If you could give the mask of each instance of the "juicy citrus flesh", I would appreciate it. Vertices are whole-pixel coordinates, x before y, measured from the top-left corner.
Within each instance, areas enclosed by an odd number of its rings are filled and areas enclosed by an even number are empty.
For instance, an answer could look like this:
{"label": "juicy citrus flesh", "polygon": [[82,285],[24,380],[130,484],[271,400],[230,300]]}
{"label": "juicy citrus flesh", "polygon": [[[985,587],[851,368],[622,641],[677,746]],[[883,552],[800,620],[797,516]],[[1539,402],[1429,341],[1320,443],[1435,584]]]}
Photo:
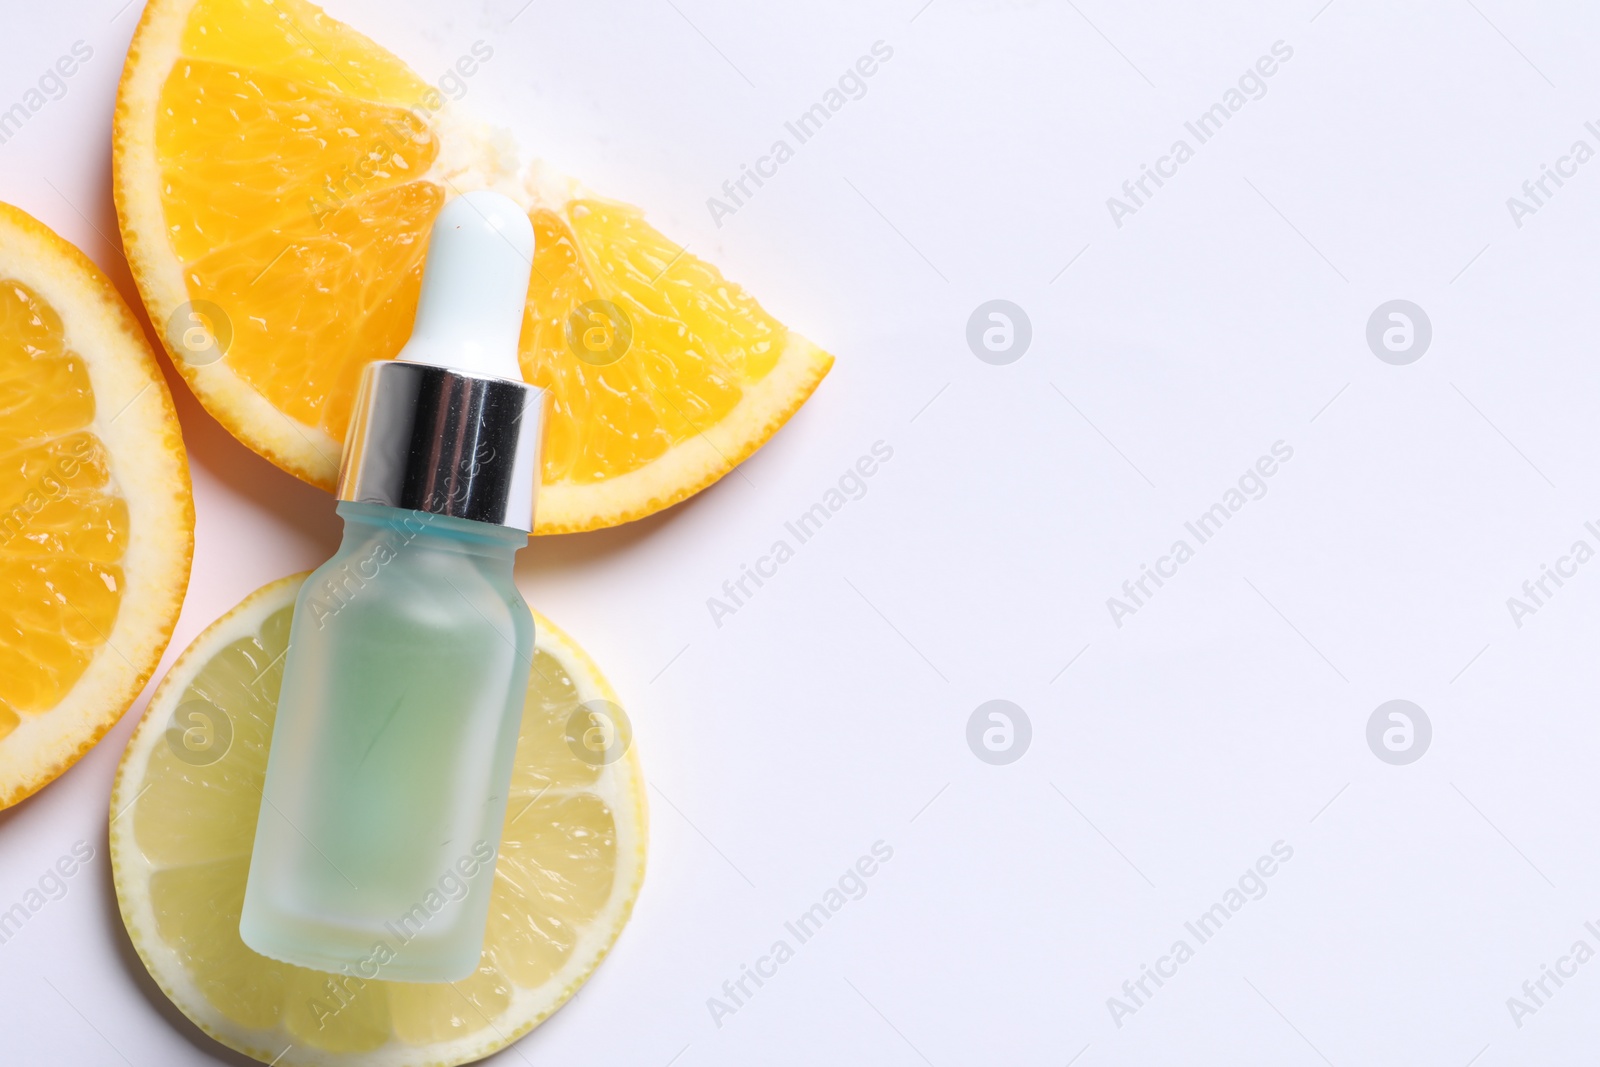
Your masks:
{"label": "juicy citrus flesh", "polygon": [[[446,170],[444,137],[468,134],[444,123],[440,96],[391,54],[303,0],[154,0],[140,28],[182,18],[168,51],[148,57],[137,39],[124,80],[125,99],[140,63],[166,63],[146,117],[118,111],[118,203],[135,273],[158,324],[177,310],[177,296],[221,307],[232,333],[221,365],[287,420],[288,432],[218,391],[175,349],[178,364],[212,412],[249,445],[298,475],[331,488],[362,366],[398,353],[414,319],[429,226],[448,196],[488,183],[521,199],[531,211],[537,241],[520,354],[525,378],[552,391],[542,483],[570,488],[538,533],[609,525],[658,510],[710,484],[766,440],[815,388],[832,359],[788,330],[712,266],[665,238],[629,206],[482,173],[484,164]],[[139,182],[159,185],[160,234],[131,233],[127,209]],[[176,261],[182,292],[153,300],[155,261]],[[759,389],[786,356],[800,366],[775,389]],[[619,482],[656,464],[661,474]],[[723,424],[737,424],[738,433],[707,436]]]}
{"label": "juicy citrus flesh", "polygon": [[74,687],[113,628],[124,588],[121,562],[129,541],[129,511],[110,470],[105,446],[92,430],[97,404],[85,363],[66,346],[62,321],[57,311],[21,282],[0,278],[0,411],[0,740],[12,733],[25,717],[50,711]]}
{"label": "juicy citrus flesh", "polygon": [[524,377],[551,392],[552,417],[545,444],[544,481],[591,483],[643,467],[732,413],[749,384],[762,380],[774,368],[789,331],[709,264],[690,256],[647,224],[637,209],[603,200],[571,200],[562,211],[534,210],[535,260],[520,347]]}
{"label": "juicy citrus flesh", "polygon": [[[258,3],[206,0],[192,14],[183,60],[175,64],[162,90],[156,133],[169,241],[184,266],[190,297],[222,307],[232,330],[227,356],[234,371],[289,417],[342,440],[363,359],[392,357],[407,338],[417,299],[426,233],[443,201],[443,187],[419,179],[437,155],[437,141],[412,113],[268,70],[236,65],[247,43],[268,35],[258,31],[243,41],[210,29],[217,23],[255,28],[252,12],[289,17]],[[305,57],[266,49],[289,73],[304,74]]]}
{"label": "juicy citrus flesh", "polygon": [[[478,1058],[514,1040],[566,999],[608,949],[627,916],[642,873],[642,790],[632,755],[610,766],[580,760],[570,744],[575,711],[604,684],[585,657],[548,623],[538,618],[536,647],[491,901],[485,948],[478,971],[461,982],[438,984],[385,982],[314,971],[262,957],[243,945],[238,929],[298,576],[264,588],[202,635],[164,681],[125,756],[113,797],[113,863],[125,920],[146,963],[179,1007],[226,1044],[261,1059],[283,1063],[457,1063]],[[222,756],[197,759],[178,737],[193,722],[205,722]],[[141,942],[140,901],[147,901],[157,949]]]}
{"label": "juicy citrus flesh", "polygon": [[89,750],[136,698],[165,650],[183,600],[193,545],[193,509],[186,458],[171,398],[143,331],[106,276],[79,251],[22,210],[0,203],[0,809],[17,803],[59,776]]}

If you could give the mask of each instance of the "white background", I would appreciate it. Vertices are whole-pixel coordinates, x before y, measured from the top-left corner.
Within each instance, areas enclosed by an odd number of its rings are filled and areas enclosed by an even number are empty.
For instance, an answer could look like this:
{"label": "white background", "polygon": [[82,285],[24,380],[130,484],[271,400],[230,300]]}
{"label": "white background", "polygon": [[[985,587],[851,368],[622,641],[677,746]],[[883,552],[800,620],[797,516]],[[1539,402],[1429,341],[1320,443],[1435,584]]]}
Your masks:
{"label": "white background", "polygon": [[[1126,4],[951,0],[756,6],[708,0],[596,3],[332,3],[432,79],[479,39],[495,49],[464,103],[601,192],[644,205],[657,226],[749,287],[774,313],[839,356],[807,408],[736,474],[671,512],[615,531],[535,541],[517,568],[525,595],[593,652],[627,702],[651,790],[651,868],[633,922],[589,986],[497,1063],[712,1064],[1572,1064],[1592,1055],[1600,962],[1591,962],[1518,1027],[1506,1003],[1600,919],[1597,701],[1600,562],[1590,563],[1518,628],[1505,603],[1600,518],[1596,272],[1600,162],[1592,162],[1517,227],[1505,202],[1600,120],[1599,18],[1576,5],[1480,0]],[[95,845],[91,867],[0,952],[0,1023],[7,1063],[244,1063],[184,1022],[144,975],[117,918],[104,851],[110,778],[143,701],[74,771],[0,820],[0,905],[14,901],[75,840]],[[131,295],[109,194],[109,138],[116,80],[139,5],[8,3],[0,49],[0,109],[81,38],[95,51],[68,91],[0,149],[0,193],[83,247]],[[168,661],[214,618],[265,581],[320,563],[337,543],[332,502],[234,444],[176,384],[196,489],[195,573]],[[1280,439],[1294,458],[1136,614],[1115,625],[1105,604]],[[894,56],[747,204],[717,227],[705,203],[881,39]],[[880,439],[894,456],[739,612],[715,625],[706,603]],[[894,859],[737,1013],[716,1023],[706,1005],[880,839]],[[1280,39],[1294,55],[1137,213],[1114,224],[1105,201],[1155,159]],[[1107,1004],[1240,877],[1280,839],[1294,858],[1120,1027]],[[989,366],[967,348],[968,315],[994,297],[1025,308],[1034,339],[1017,363]],[[1364,338],[1374,308],[1402,297],[1432,319],[1432,346],[1410,366],[1380,362]],[[968,715],[997,697],[1017,702],[1033,725],[1023,759],[991,767],[967,748]],[[1418,762],[1391,767],[1367,747],[1368,716],[1396,697],[1424,708],[1434,739]]]}

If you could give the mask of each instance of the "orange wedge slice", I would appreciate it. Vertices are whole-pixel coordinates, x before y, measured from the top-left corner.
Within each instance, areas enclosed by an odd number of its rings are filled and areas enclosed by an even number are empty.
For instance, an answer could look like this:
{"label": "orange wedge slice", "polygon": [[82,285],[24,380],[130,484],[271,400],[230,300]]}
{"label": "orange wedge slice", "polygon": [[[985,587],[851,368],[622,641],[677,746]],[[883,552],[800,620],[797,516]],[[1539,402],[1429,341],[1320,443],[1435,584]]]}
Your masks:
{"label": "orange wedge slice", "polygon": [[368,360],[393,357],[410,333],[430,223],[448,197],[492,186],[528,207],[538,240],[521,348],[524,378],[553,392],[536,533],[583,531],[636,519],[680,501],[715,481],[766,441],[801,406],[830,367],[833,358],[783,325],[714,267],[660,235],[634,207],[598,198],[536,166],[519,171],[505,142],[460,116],[395,56],[304,0],[151,0],[136,33],[121,82],[114,129],[114,186],[123,239],[144,301],[181,373],[210,412],[248,446],[305,480],[332,487],[360,369]]}

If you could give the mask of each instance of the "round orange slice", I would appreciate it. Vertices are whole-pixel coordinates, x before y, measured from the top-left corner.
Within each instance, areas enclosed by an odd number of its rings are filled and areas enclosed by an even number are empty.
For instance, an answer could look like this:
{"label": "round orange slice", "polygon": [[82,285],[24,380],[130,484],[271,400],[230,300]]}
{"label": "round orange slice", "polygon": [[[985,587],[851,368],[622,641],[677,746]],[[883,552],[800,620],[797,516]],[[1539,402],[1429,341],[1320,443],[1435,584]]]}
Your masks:
{"label": "round orange slice", "polygon": [[[831,366],[832,357],[780,323],[714,267],[664,237],[633,207],[594,196],[539,166],[520,168],[508,139],[471,123],[395,56],[304,0],[150,0],[136,33],[122,78],[114,126],[114,187],[123,240],[143,299],[182,375],[209,411],[247,445],[302,479],[332,487],[361,367],[397,352],[411,331],[430,223],[446,199],[475,188],[494,187],[528,207],[538,241],[521,345],[523,377],[553,393],[536,533],[582,531],[640,518],[693,495],[749,456],[799,408]],[[479,44],[473,64],[492,56],[492,46]]]}
{"label": "round orange slice", "polygon": [[170,394],[140,325],[104,274],[79,251],[23,211],[0,203],[0,809],[16,803],[65,772],[110,728],[139,694],[168,644],[186,589],[193,544],[193,512],[186,458]]}

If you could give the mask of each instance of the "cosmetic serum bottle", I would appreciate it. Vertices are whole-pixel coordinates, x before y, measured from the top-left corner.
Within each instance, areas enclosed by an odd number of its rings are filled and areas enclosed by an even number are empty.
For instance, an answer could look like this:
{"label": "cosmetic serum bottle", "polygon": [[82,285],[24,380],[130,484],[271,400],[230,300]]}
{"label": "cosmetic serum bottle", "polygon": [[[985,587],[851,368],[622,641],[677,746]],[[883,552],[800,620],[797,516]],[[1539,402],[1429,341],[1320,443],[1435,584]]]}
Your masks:
{"label": "cosmetic serum bottle", "polygon": [[545,394],[522,381],[516,355],[535,243],[529,219],[513,201],[487,190],[459,196],[444,207],[432,229],[413,333],[396,359],[372,362],[363,371],[336,489],[345,532],[337,553],[306,580],[296,601],[240,925],[245,945],[276,960],[368,979],[435,982],[464,979],[478,967],[533,651],[533,618],[513,582],[513,558],[532,530]]}

